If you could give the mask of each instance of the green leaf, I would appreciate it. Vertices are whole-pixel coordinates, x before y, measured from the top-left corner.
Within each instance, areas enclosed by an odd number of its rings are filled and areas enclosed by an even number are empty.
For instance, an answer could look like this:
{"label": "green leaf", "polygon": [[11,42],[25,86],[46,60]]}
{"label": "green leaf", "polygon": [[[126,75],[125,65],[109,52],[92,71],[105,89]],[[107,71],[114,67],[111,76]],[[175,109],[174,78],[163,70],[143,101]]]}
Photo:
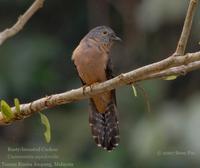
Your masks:
{"label": "green leaf", "polygon": [[50,124],[48,119],[44,114],[40,113],[39,112],[40,115],[42,124],[45,126],[46,130],[44,133],[45,139],[47,143],[50,143],[51,139],[51,131]]}
{"label": "green leaf", "polygon": [[15,98],[14,101],[14,102],[16,109],[17,113],[20,113],[20,104],[19,99]]}
{"label": "green leaf", "polygon": [[3,100],[1,100],[1,110],[3,115],[6,120],[10,120],[15,117],[14,116],[14,115],[12,111],[10,106]]}
{"label": "green leaf", "polygon": [[151,108],[150,101],[149,97],[145,89],[145,88],[138,84],[137,83],[137,88],[141,91],[142,95],[144,98],[146,104],[147,110],[150,114],[151,111]]}
{"label": "green leaf", "polygon": [[132,83],[131,87],[132,85],[133,92],[135,97],[137,97],[137,91],[134,85]]}
{"label": "green leaf", "polygon": [[173,75],[165,77],[164,76],[163,80],[174,80],[179,76]]}

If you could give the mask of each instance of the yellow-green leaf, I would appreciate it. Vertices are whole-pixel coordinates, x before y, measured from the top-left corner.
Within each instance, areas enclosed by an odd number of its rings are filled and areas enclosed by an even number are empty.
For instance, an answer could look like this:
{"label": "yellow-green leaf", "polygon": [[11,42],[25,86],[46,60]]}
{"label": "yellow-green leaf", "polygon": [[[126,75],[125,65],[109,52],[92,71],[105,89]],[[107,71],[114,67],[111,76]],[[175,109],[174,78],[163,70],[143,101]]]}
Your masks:
{"label": "yellow-green leaf", "polygon": [[44,114],[40,113],[39,112],[40,115],[42,124],[44,125],[46,129],[44,133],[45,139],[47,143],[50,143],[51,139],[51,131],[50,124],[48,119]]}
{"label": "yellow-green leaf", "polygon": [[3,100],[1,100],[1,110],[3,115],[6,120],[9,120],[13,118],[14,116],[13,112],[12,111],[10,106]]}
{"label": "yellow-green leaf", "polygon": [[15,98],[14,101],[14,102],[16,109],[17,113],[20,113],[20,104],[19,99]]}
{"label": "yellow-green leaf", "polygon": [[164,76],[163,80],[174,80],[179,76],[173,75],[165,77]]}
{"label": "yellow-green leaf", "polygon": [[132,83],[132,87],[133,91],[135,97],[137,97],[137,91],[134,85]]}

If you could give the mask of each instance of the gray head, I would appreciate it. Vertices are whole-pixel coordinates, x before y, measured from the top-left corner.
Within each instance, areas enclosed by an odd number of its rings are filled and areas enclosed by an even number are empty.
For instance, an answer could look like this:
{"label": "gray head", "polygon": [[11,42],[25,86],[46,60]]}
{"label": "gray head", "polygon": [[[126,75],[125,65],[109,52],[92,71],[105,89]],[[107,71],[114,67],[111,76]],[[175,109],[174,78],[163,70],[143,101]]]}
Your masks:
{"label": "gray head", "polygon": [[95,40],[96,41],[100,42],[104,44],[109,44],[114,42],[115,41],[121,41],[121,39],[120,38],[116,36],[115,32],[109,27],[105,26],[99,26],[94,28],[84,37],[86,38],[90,38]]}

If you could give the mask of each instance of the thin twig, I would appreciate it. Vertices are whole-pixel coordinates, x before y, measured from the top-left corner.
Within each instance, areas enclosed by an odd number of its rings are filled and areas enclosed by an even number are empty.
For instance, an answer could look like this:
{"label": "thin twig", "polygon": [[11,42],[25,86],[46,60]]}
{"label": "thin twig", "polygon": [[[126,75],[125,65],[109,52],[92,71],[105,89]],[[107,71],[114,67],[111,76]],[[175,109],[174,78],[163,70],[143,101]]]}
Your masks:
{"label": "thin twig", "polygon": [[191,29],[193,21],[194,16],[196,11],[197,5],[199,0],[190,0],[190,1],[187,13],[184,24],[182,32],[177,46],[176,51],[174,55],[184,55],[186,46],[187,44]]}
{"label": "thin twig", "polygon": [[158,73],[154,73],[154,74],[148,76],[147,78],[138,80],[138,82],[141,81],[154,79],[158,78],[159,79],[164,79],[166,77],[174,75],[174,76],[185,75],[190,72],[193,71],[200,69],[200,61],[196,61],[196,62],[189,63],[187,66],[183,65],[181,65],[177,67],[170,68],[166,70],[162,71]]}
{"label": "thin twig", "polygon": [[28,21],[34,14],[37,10],[43,6],[44,0],[35,0],[33,4],[30,7],[23,15],[19,17],[18,21],[10,28],[6,29],[2,32],[0,34],[0,45],[1,45],[9,38],[15,35],[21,30],[22,30],[25,25]]}
{"label": "thin twig", "polygon": [[151,107],[150,100],[148,94],[144,88],[145,87],[143,87],[137,83],[135,84],[137,88],[141,91],[142,95],[144,98],[146,104],[147,112],[151,113]]}

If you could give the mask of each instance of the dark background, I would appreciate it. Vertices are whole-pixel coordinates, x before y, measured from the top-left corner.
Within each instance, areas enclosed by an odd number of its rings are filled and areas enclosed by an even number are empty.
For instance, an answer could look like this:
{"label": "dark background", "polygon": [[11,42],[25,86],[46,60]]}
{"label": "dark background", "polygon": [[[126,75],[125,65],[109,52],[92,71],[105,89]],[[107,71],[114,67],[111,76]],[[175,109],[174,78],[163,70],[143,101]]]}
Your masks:
{"label": "dark background", "polygon": [[[123,39],[123,43],[114,45],[111,55],[113,60],[115,75],[120,74],[165,58],[174,52],[181,32],[189,0],[71,0],[46,0],[44,5],[30,20],[23,30],[14,37],[5,42],[0,48],[0,99],[5,99],[11,106],[15,97],[19,98],[21,103],[26,103],[47,95],[67,91],[81,86],[71,59],[72,52],[84,35],[92,28],[99,25],[107,25],[113,28],[117,35]],[[118,110],[120,114],[120,128],[121,140],[120,145],[117,149],[110,153],[97,148],[92,138],[88,121],[88,109],[87,100],[72,103],[60,106],[44,112],[50,120],[52,131],[52,139],[50,144],[46,144],[43,135],[44,129],[38,114],[24,120],[5,127],[0,127],[0,161],[14,162],[18,161],[31,162],[26,159],[9,159],[7,154],[18,155],[24,155],[24,152],[9,152],[8,147],[14,148],[18,147],[31,148],[38,147],[55,148],[59,150],[53,154],[59,154],[59,159],[34,160],[40,162],[47,162],[62,161],[66,163],[73,163],[73,167],[87,168],[92,166],[97,168],[104,167],[112,168],[127,167],[167,167],[199,167],[200,147],[200,103],[200,82],[199,71],[196,71],[172,81],[154,80],[140,83],[148,94],[151,106],[151,112],[147,112],[146,102],[138,89],[139,97],[134,97],[131,86],[127,86],[117,89]],[[0,0],[0,31],[13,25],[19,16],[30,6],[33,1],[21,0]],[[199,50],[200,8],[198,8],[188,45],[187,52],[194,52]],[[52,154],[48,152],[41,153],[33,152],[26,155]]]}

